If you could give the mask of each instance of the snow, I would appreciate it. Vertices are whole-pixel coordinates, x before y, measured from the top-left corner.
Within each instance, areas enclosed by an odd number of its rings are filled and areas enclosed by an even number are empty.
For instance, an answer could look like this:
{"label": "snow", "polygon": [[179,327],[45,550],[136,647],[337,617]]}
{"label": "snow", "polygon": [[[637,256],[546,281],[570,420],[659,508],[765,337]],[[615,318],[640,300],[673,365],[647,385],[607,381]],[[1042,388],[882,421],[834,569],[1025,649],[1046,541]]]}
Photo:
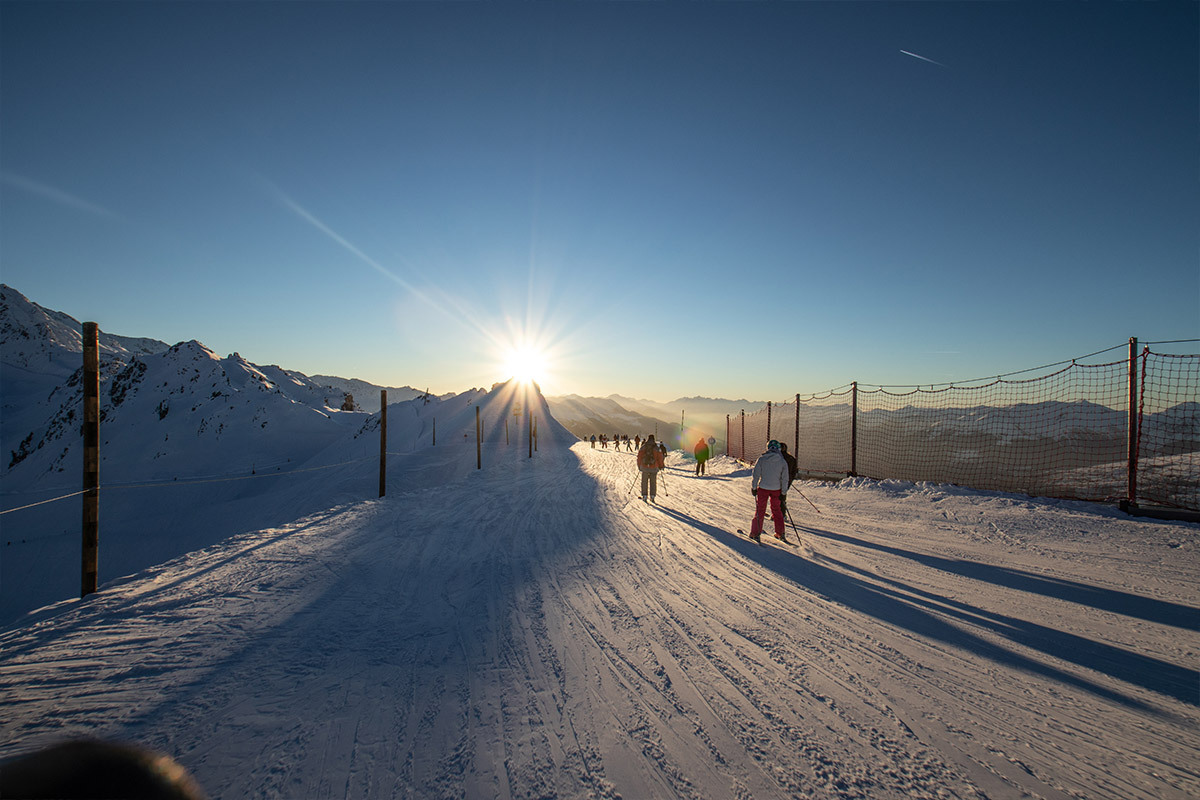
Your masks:
{"label": "snow", "polygon": [[[699,478],[688,454],[672,452],[656,506],[635,497],[634,454],[577,444],[536,388],[509,383],[432,398],[407,387],[388,391],[387,496],[378,499],[379,387],[220,357],[199,342],[166,343],[102,334],[100,591],[79,601],[80,517],[79,490],[79,323],[0,285],[0,482],[0,760],[76,735],[139,743],[177,758],[213,797],[447,797],[1181,798],[1200,796],[1200,604],[1197,524],[1132,518],[1106,506],[899,481],[802,482],[789,500],[798,544],[754,544],[734,531],[750,526],[749,470],[722,456]],[[1152,466],[1187,478],[1182,462],[1163,456]],[[687,398],[689,424],[716,403]],[[538,418],[538,449],[529,455],[529,413]],[[654,410],[620,397],[629,419]],[[361,410],[339,410],[349,390]]]}
{"label": "snow", "polygon": [[[1130,518],[1106,506],[892,481],[802,482],[788,499],[800,544],[755,544],[733,532],[750,524],[749,470],[721,457],[699,478],[685,453],[671,452],[657,506],[636,498],[633,454],[568,443],[552,426],[531,459],[523,440],[507,446],[494,423],[479,471],[457,428],[439,418],[438,446],[420,438],[389,457],[387,497],[374,498],[370,460],[337,471],[285,474],[238,501],[225,497],[208,518],[229,534],[188,534],[200,545],[160,559],[165,513],[122,542],[134,571],[107,579],[97,594],[26,612],[0,632],[1,759],[79,734],[140,743],[175,756],[213,797],[447,797],[1182,798],[1200,796],[1200,599],[1196,524]],[[389,426],[416,425],[428,406],[415,400],[389,409]],[[473,404],[499,395],[480,392],[451,399],[473,423]],[[363,451],[379,441],[363,414]],[[283,521],[252,529],[247,521],[271,516]]]}

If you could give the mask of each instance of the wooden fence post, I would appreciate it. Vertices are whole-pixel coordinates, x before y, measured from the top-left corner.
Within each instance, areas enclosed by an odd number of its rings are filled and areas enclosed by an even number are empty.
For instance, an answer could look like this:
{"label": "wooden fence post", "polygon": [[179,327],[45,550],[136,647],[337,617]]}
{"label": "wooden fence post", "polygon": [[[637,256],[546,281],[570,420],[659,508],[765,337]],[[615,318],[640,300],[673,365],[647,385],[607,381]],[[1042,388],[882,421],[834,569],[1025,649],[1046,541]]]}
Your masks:
{"label": "wooden fence post", "polygon": [[98,586],[99,482],[99,368],[98,325],[94,322],[85,322],[83,326],[83,484],[82,535],[81,599],[96,591]]}
{"label": "wooden fence post", "polygon": [[852,381],[851,426],[850,453],[850,467],[849,476],[853,477],[857,476],[856,462],[857,452],[857,432],[858,400],[857,381]]}
{"label": "wooden fence post", "polygon": [[477,404],[475,408],[476,414],[476,427],[477,449],[477,469],[481,469],[481,435],[480,412],[479,407]]}
{"label": "wooden fence post", "polygon": [[1138,401],[1137,338],[1132,336],[1129,340],[1128,369],[1128,399],[1127,432],[1128,436],[1127,449],[1127,499],[1124,505],[1128,507],[1137,507],[1138,432],[1138,420],[1137,407]]}
{"label": "wooden fence post", "polygon": [[386,477],[386,453],[387,431],[387,393],[386,389],[381,389],[380,453],[379,468],[379,498],[385,497]]}

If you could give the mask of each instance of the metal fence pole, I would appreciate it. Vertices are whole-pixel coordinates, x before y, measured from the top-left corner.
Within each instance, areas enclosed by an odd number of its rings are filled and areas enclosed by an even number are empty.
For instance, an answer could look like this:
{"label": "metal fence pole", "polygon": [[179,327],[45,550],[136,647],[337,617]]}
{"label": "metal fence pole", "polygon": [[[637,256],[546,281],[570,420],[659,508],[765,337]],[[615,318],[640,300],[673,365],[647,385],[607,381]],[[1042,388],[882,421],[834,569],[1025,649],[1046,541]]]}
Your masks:
{"label": "metal fence pole", "polygon": [[480,413],[478,404],[475,408],[476,424],[477,452],[477,469],[481,469],[481,436]]}
{"label": "metal fence pole", "polygon": [[766,437],[769,442],[771,438],[772,404],[769,400],[767,403],[767,418]]}

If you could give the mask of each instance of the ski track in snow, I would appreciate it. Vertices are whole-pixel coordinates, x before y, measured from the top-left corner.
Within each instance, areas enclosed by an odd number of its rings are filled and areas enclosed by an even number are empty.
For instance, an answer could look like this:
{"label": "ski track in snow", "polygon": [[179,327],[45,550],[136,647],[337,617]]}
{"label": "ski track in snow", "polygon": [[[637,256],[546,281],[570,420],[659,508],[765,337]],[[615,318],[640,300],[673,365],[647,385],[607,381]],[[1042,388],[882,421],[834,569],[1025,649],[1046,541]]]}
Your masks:
{"label": "ski track in snow", "polygon": [[246,534],[104,586],[102,592],[0,633],[0,758],[76,734],[137,741],[175,756],[214,797],[983,798],[1179,798],[1200,796],[1200,703],[1197,526],[1130,519],[1095,506],[882,482],[804,483],[789,501],[801,546],[757,545],[734,533],[750,523],[749,469],[715,458],[706,477],[691,476],[692,462],[672,452],[656,506],[637,499],[633,455],[577,445],[474,474],[447,485],[342,506],[283,527]]}

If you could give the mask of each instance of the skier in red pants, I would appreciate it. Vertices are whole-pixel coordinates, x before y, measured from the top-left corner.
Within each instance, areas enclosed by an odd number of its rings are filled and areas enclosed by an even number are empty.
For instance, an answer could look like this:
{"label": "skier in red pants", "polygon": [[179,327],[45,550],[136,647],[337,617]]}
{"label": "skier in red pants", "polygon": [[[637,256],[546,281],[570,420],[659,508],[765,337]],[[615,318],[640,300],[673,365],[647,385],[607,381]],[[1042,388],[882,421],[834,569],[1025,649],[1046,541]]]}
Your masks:
{"label": "skier in red pants", "polygon": [[770,505],[775,528],[775,538],[786,541],[784,530],[784,521],[781,505],[781,498],[785,497],[789,484],[789,474],[788,465],[782,454],[780,443],[776,440],[771,440],[765,453],[759,457],[755,463],[752,474],[752,493],[756,499],[756,509],[749,535],[751,539],[758,541],[762,532],[766,508]]}

